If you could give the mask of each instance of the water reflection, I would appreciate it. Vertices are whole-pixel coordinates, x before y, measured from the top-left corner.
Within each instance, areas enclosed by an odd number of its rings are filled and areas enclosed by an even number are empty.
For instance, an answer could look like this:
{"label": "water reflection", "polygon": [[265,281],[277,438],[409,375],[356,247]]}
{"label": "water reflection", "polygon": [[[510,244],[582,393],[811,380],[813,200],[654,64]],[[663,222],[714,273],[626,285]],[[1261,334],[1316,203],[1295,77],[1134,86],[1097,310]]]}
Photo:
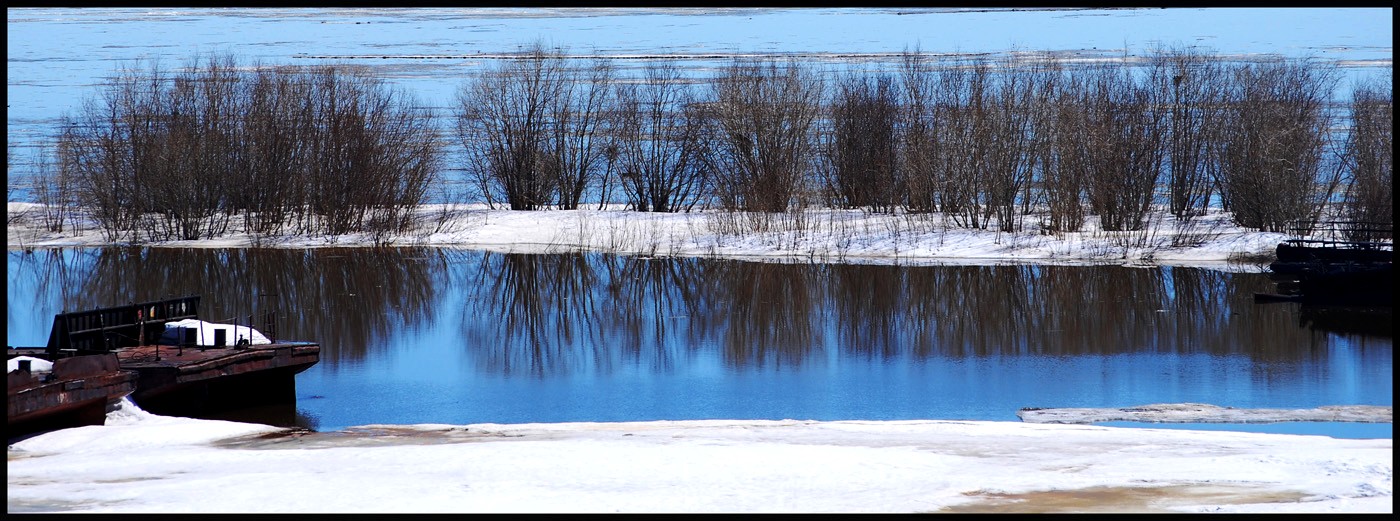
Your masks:
{"label": "water reflection", "polygon": [[1393,338],[1392,308],[1388,307],[1323,306],[1313,305],[1301,305],[1299,322],[1304,326],[1317,330],[1338,333]]}
{"label": "water reflection", "polygon": [[714,262],[705,270],[704,279],[710,282],[710,292],[720,297],[709,307],[689,310],[692,315],[714,317],[708,323],[720,324],[721,344],[725,362],[734,365],[799,365],[814,355],[825,342],[822,333],[822,306],[826,304],[825,292],[818,278],[820,271],[816,269],[792,269],[795,265],[770,263]]}
{"label": "water reflection", "polygon": [[[343,360],[362,360],[369,350],[386,349],[400,331],[427,323],[445,276],[445,257],[435,249],[394,248],[300,249],[114,248],[38,250],[32,253],[9,252],[8,267],[12,287],[9,292],[10,345],[43,346],[53,314],[186,295],[201,295],[200,314],[207,321],[245,323],[272,310],[276,314],[274,329],[278,338],[321,342],[321,364],[333,367]],[[42,327],[42,335],[15,339],[15,324]]]}
{"label": "water reflection", "polygon": [[[8,253],[10,344],[42,346],[53,313],[189,294],[203,295],[202,314],[209,320],[234,321],[276,309],[278,337],[322,342],[322,366],[335,367],[401,348],[408,333],[447,326],[458,331],[450,337],[481,371],[497,374],[559,375],[641,365],[663,373],[695,353],[714,348],[725,367],[777,368],[830,363],[834,356],[877,360],[980,357],[1109,355],[1131,353],[1243,355],[1260,362],[1294,362],[1325,357],[1334,329],[1320,329],[1297,306],[1254,304],[1250,296],[1269,287],[1266,275],[1187,268],[1130,268],[1110,266],[921,266],[784,264],[700,258],[658,259],[582,253],[530,255],[429,248],[258,249],[100,248]],[[1368,327],[1389,331],[1390,313],[1366,316]],[[1362,335],[1360,345],[1389,344],[1384,339]]]}
{"label": "water reflection", "polygon": [[[276,309],[278,337],[321,342],[321,362],[297,376],[297,410],[245,411],[248,421],[335,429],[368,424],[599,421],[730,418],[1015,420],[1020,407],[1122,407],[1161,402],[1202,402],[1256,408],[1391,403],[1391,337],[1318,327],[1324,320],[1292,303],[1255,304],[1252,293],[1272,288],[1266,275],[1185,268],[1130,268],[1114,266],[923,266],[786,264],[698,258],[660,259],[594,254],[521,255],[441,248],[191,249],[104,248],[8,252],[8,336],[11,346],[42,346],[56,312],[200,293],[205,317],[222,321]],[[1388,311],[1367,316],[1369,327],[1390,331]],[[1315,433],[1346,436],[1346,427],[1320,425]]]}
{"label": "water reflection", "polygon": [[593,318],[597,313],[598,274],[581,253],[554,255],[488,254],[463,272],[469,277],[457,286],[470,294],[461,316],[463,345],[474,352],[490,370],[508,374],[523,372],[530,374],[564,373],[598,358],[593,351],[604,348],[597,340],[597,325]]}

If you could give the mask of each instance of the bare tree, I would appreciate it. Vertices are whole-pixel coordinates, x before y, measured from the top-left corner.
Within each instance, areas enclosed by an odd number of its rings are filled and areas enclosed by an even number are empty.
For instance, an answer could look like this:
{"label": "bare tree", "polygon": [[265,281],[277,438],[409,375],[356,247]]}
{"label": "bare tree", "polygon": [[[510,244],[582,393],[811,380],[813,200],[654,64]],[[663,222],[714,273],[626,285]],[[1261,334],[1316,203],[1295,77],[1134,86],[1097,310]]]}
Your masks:
{"label": "bare tree", "polygon": [[551,124],[551,104],[565,93],[564,57],[537,44],[518,59],[504,61],[483,73],[459,91],[458,136],[466,152],[468,170],[491,205],[499,195],[512,210],[536,210],[548,205],[558,188],[558,176],[550,173],[562,170],[562,165],[547,163]]}
{"label": "bare tree", "polygon": [[606,152],[608,114],[613,110],[614,99],[612,88],[614,73],[612,64],[605,59],[596,59],[585,69],[565,68],[560,94],[552,103],[550,133],[548,144],[549,164],[557,181],[558,208],[563,209],[577,209],[584,194],[590,189],[601,183],[608,166]]}
{"label": "bare tree", "polygon": [[1392,73],[1387,73],[1379,80],[1368,81],[1353,89],[1350,107],[1351,127],[1344,149],[1344,159],[1350,173],[1347,179],[1344,195],[1346,219],[1354,223],[1350,240],[1369,241],[1393,238],[1393,94]]}
{"label": "bare tree", "polygon": [[1278,58],[1235,67],[1227,132],[1222,140],[1220,184],[1237,225],[1276,233],[1286,231],[1292,222],[1317,220],[1325,204],[1336,190],[1340,179],[1340,169],[1323,169],[1332,116],[1327,107],[1338,78],[1335,68],[1309,61]]}
{"label": "bare tree", "polygon": [[1223,64],[1215,58],[1188,48],[1155,51],[1151,59],[1148,80],[1155,91],[1154,96],[1168,107],[1165,122],[1167,190],[1170,211],[1178,220],[1187,220],[1206,211],[1213,191],[1209,154],[1211,145],[1218,140],[1228,82]]}
{"label": "bare tree", "polygon": [[620,178],[630,206],[639,211],[674,212],[692,208],[706,186],[706,169],[702,137],[707,120],[697,107],[695,95],[679,67],[670,62],[648,65],[640,83],[631,82],[618,85],[615,132]]}
{"label": "bare tree", "polygon": [[787,211],[805,188],[805,176],[812,164],[814,148],[811,133],[821,105],[821,83],[819,78],[797,62],[756,61],[736,59],[714,81],[714,113],[719,136],[714,153],[716,195],[722,205],[731,209],[778,213]]}
{"label": "bare tree", "polygon": [[822,149],[831,169],[825,183],[829,198],[834,204],[848,208],[866,208],[874,212],[891,213],[903,202],[897,129],[900,115],[899,103],[892,78],[881,76],[874,79],[849,73],[840,81],[829,109],[829,119],[832,130]]}

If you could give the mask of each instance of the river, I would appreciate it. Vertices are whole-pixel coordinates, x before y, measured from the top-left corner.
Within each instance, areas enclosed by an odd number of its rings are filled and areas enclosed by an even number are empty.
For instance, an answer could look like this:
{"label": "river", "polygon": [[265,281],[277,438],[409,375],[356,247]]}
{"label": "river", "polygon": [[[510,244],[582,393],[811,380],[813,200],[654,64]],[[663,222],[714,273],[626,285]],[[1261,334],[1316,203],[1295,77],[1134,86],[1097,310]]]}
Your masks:
{"label": "river", "polygon": [[[442,248],[233,249],[112,247],[8,252],[8,344],[19,347],[44,345],[54,313],[185,295],[200,295],[203,318],[231,323],[275,311],[274,336],[322,343],[321,362],[298,376],[296,410],[240,412],[242,419],[328,430],[367,424],[679,420],[684,419],[952,419],[1016,421],[1022,407],[1114,407],[1189,402],[1244,408],[1301,408],[1348,404],[1391,405],[1392,388],[1391,312],[1330,314],[1295,303],[1254,303],[1253,292],[1273,291],[1267,273],[1179,267],[1001,265],[991,266],[916,266],[761,262],[704,258],[647,258],[598,253],[512,254]],[[1391,424],[1300,423],[1193,427],[1323,434],[1341,437],[1390,437]]]}

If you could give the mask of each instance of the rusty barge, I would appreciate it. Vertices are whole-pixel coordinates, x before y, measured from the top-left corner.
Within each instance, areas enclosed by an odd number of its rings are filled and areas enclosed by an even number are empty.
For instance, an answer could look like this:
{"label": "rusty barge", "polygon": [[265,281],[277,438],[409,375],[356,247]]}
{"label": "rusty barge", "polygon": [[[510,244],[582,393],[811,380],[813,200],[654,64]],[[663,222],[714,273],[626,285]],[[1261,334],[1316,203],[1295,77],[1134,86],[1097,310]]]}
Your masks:
{"label": "rusty barge", "polygon": [[[135,391],[136,372],[121,370],[116,356],[112,354],[69,357],[49,363],[45,360],[21,355],[13,360],[15,369],[8,371],[7,436],[12,437],[72,426],[103,425],[106,415],[118,401]],[[44,367],[33,367],[41,363]]]}
{"label": "rusty barge", "polygon": [[1300,302],[1306,305],[1326,306],[1376,307],[1387,308],[1393,306],[1393,227],[1388,223],[1326,221],[1305,223],[1294,228],[1295,237],[1276,246],[1276,260],[1269,265],[1270,277],[1277,283],[1278,293],[1255,293],[1255,300],[1261,302]]}
{"label": "rusty barge", "polygon": [[[264,316],[267,335],[252,327],[252,316],[243,324],[216,324],[198,320],[198,295],[55,315],[47,346],[40,348],[8,348],[10,360],[23,360],[21,369],[9,372],[7,436],[11,438],[64,427],[99,424],[116,403],[127,397],[142,409],[156,414],[195,417],[239,407],[295,403],[295,375],[318,363],[320,348],[318,343],[276,339],[274,313]],[[52,364],[51,371],[35,371],[33,363]]]}

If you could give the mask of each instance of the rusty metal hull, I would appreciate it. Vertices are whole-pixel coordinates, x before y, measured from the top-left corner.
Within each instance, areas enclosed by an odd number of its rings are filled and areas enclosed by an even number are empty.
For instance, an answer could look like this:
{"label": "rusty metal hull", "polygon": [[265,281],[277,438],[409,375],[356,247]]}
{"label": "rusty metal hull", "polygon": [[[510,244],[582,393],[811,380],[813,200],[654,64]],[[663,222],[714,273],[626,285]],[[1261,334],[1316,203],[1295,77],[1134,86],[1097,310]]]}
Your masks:
{"label": "rusty metal hull", "polygon": [[[107,406],[127,395],[141,408],[156,414],[199,417],[206,413],[255,405],[295,403],[295,375],[319,362],[320,345],[308,342],[276,342],[269,344],[201,345],[197,334],[182,340],[164,340],[167,326],[181,320],[198,319],[199,295],[58,314],[44,348],[9,348],[9,356],[26,355],[54,362],[54,374],[39,382],[23,368],[10,376],[10,423],[38,416],[77,415],[82,422],[103,423]],[[274,312],[266,314],[268,327],[275,332]],[[211,343],[225,344],[217,327]],[[186,342],[182,346],[160,344],[167,341]],[[55,379],[67,382],[56,386],[45,386]],[[245,325],[233,324],[251,330],[252,316]],[[74,375],[76,368],[85,368],[86,374]],[[98,377],[110,373],[109,382]],[[105,392],[90,388],[103,387]]]}
{"label": "rusty metal hull", "polygon": [[182,347],[157,345],[126,348],[117,352],[122,368],[136,372],[138,376],[132,400],[143,409],[156,414],[187,416],[199,416],[205,413],[244,406],[273,403],[290,403],[295,401],[295,375],[319,362],[320,345],[312,343],[278,343],[241,347],[219,348]]}
{"label": "rusty metal hull", "polygon": [[123,398],[134,393],[137,373],[120,369],[117,357],[113,354],[70,357],[55,361],[52,371],[47,374],[34,374],[23,370],[8,373],[7,400],[7,438],[11,439],[40,432],[78,426],[103,424],[107,412]]}

